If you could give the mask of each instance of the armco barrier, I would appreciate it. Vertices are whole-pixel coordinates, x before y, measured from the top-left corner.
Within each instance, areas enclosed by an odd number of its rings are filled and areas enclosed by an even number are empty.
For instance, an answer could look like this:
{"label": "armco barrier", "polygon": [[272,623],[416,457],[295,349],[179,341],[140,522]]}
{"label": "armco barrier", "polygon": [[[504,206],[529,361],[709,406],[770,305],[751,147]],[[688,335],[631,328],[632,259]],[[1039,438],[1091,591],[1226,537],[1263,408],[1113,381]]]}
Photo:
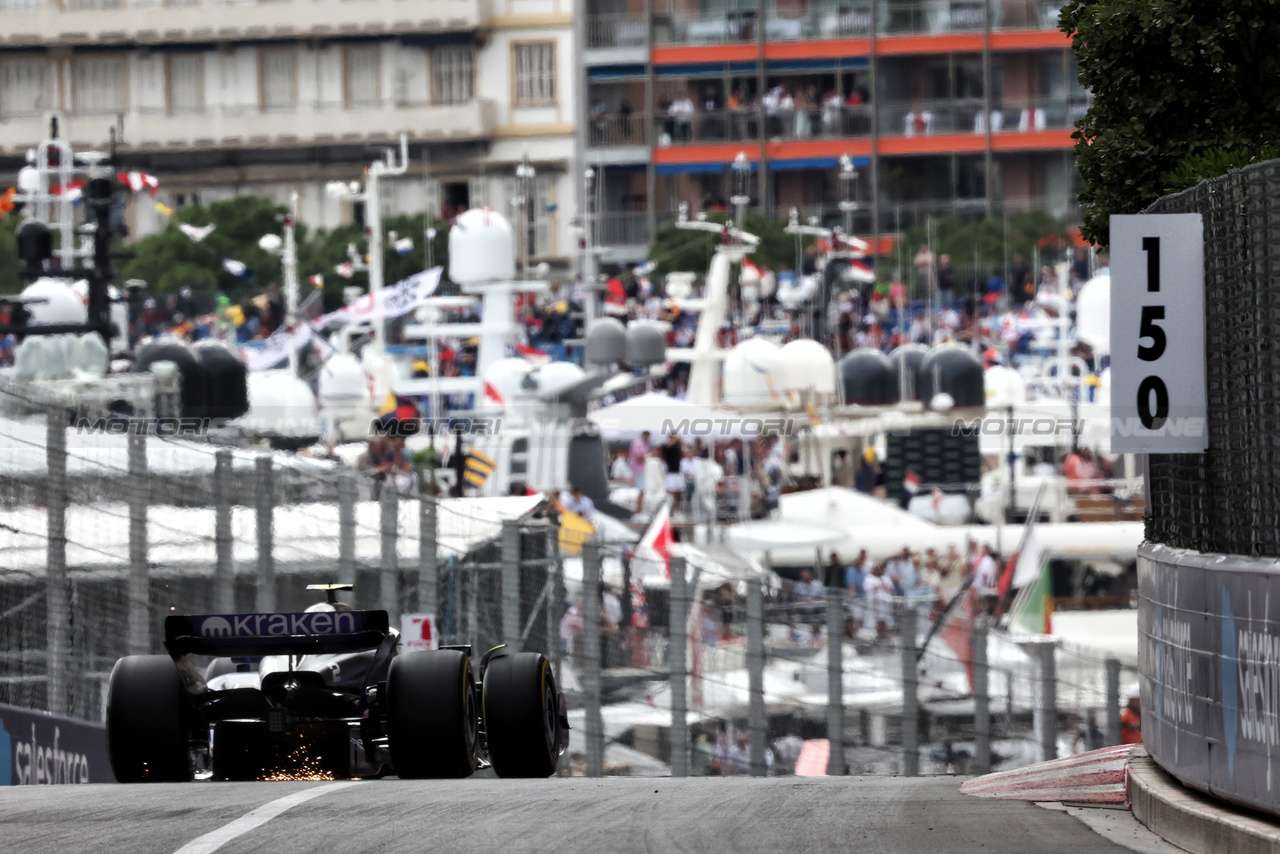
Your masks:
{"label": "armco barrier", "polygon": [[0,704],[0,785],[83,783],[116,782],[110,768],[103,725]]}
{"label": "armco barrier", "polygon": [[1139,620],[1142,726],[1145,747],[1158,764],[1186,784],[1213,795],[1274,814],[1280,814],[1280,662],[1280,561],[1204,554],[1147,543],[1138,550]]}

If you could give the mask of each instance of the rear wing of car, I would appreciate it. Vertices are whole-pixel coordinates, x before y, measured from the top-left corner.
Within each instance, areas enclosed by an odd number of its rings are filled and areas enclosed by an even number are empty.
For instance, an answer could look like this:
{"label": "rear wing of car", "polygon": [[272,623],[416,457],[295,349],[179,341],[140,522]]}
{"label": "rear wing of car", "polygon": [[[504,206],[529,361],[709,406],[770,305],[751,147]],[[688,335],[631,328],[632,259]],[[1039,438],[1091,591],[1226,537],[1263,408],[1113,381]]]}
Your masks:
{"label": "rear wing of car", "polygon": [[376,648],[389,633],[388,612],[381,610],[351,611],[327,611],[225,615],[168,616],[165,621],[165,646],[174,659],[187,655],[240,656],[290,654],[333,654]]}

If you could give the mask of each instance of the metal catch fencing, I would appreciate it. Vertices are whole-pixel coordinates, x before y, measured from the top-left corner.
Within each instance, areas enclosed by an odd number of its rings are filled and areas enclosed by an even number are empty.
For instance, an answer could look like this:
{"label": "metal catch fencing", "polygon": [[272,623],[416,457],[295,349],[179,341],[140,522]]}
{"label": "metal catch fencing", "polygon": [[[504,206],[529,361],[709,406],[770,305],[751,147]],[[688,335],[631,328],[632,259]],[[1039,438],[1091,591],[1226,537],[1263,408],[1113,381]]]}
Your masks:
{"label": "metal catch fencing", "polygon": [[1160,199],[1143,212],[1156,214],[1201,213],[1204,227],[1206,366],[1209,448],[1204,454],[1151,454],[1149,479],[1152,504],[1146,524],[1146,539],[1173,547],[1247,556],[1280,556],[1280,528],[1273,523],[1280,511],[1280,497],[1272,487],[1276,477],[1275,424],[1280,405],[1272,384],[1264,379],[1280,374],[1280,353],[1270,344],[1276,337],[1275,317],[1280,316],[1280,292],[1274,287],[1274,273],[1280,253],[1280,161],[1266,161],[1203,182],[1189,190]]}

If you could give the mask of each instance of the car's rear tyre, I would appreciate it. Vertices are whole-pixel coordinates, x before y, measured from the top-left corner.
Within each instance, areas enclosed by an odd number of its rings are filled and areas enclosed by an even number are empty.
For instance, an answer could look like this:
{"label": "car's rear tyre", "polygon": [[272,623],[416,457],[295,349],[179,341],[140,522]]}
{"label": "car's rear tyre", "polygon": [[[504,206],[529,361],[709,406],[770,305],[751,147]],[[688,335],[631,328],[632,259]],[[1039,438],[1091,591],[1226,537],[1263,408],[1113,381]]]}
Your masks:
{"label": "car's rear tyre", "polygon": [[559,724],[558,699],[553,675],[547,659],[539,653],[514,653],[492,659],[486,668],[483,685],[483,703],[486,738],[492,767],[500,777],[539,778],[551,776],[556,770],[558,759],[557,741]]}
{"label": "car's rear tyre", "polygon": [[388,674],[386,706],[389,754],[397,776],[410,779],[427,778],[458,778],[470,776],[477,768],[476,744],[478,736],[478,719],[470,660],[466,654],[457,650],[411,651],[393,658]]}
{"label": "car's rear tyre", "polygon": [[182,679],[173,660],[166,655],[140,655],[122,658],[116,663],[110,678],[106,709],[106,731],[109,760],[115,779],[121,783],[190,781],[193,776],[188,739],[188,709]]}

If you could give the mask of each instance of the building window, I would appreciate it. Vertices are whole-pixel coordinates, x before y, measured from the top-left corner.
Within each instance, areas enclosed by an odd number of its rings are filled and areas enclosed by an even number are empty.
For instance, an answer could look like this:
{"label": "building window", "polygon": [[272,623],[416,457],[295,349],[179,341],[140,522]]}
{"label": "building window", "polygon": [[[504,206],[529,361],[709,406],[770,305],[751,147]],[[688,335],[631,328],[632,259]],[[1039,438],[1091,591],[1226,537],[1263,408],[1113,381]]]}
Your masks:
{"label": "building window", "polygon": [[297,101],[297,59],[295,51],[288,49],[283,50],[265,50],[261,52],[260,64],[261,84],[260,88],[262,109],[267,110],[286,110],[295,108]]}
{"label": "building window", "polygon": [[431,61],[432,95],[432,103],[444,105],[468,103],[474,98],[474,48],[471,44],[437,48],[432,52]]}
{"label": "building window", "polygon": [[7,118],[40,115],[48,108],[47,62],[41,57],[11,59],[0,63],[0,118]]}
{"label": "building window", "polygon": [[91,55],[79,57],[75,60],[73,81],[74,91],[74,104],[76,113],[83,115],[123,113],[127,108],[127,70],[125,57]]}
{"label": "building window", "polygon": [[177,54],[168,55],[168,102],[170,114],[202,113],[204,106],[204,57],[199,54]]}
{"label": "building window", "polygon": [[379,48],[375,46],[348,47],[345,53],[345,94],[347,107],[363,107],[376,106],[380,99],[380,61]]}
{"label": "building window", "polygon": [[547,106],[556,104],[556,89],[555,84],[556,70],[555,56],[556,42],[518,43],[514,44],[514,83],[515,89],[513,104],[518,107]]}

